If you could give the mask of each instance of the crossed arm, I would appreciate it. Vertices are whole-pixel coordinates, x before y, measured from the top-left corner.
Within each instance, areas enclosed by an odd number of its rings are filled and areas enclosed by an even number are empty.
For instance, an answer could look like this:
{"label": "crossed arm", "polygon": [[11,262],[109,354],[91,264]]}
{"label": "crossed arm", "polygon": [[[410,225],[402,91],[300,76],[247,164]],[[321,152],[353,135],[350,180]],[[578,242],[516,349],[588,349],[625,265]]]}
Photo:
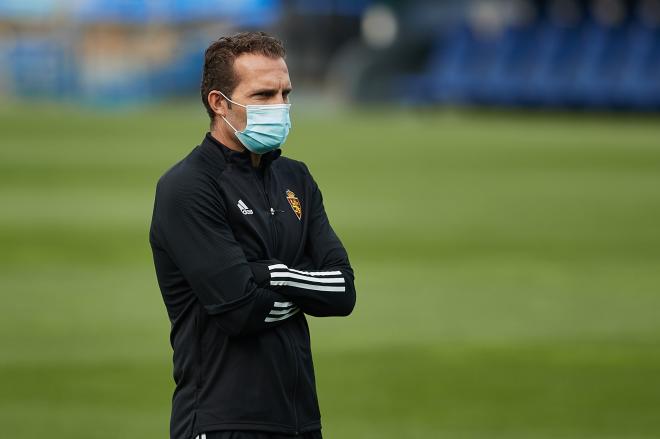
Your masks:
{"label": "crossed arm", "polygon": [[350,314],[355,304],[355,291],[353,274],[345,249],[331,227],[324,209],[321,192],[314,182],[306,249],[316,269],[300,270],[277,261],[248,262],[226,219],[226,211],[215,189],[208,185],[187,185],[173,190],[161,191],[157,196],[157,208],[162,210],[160,226],[165,248],[189,284],[208,314],[217,317],[216,322],[228,335],[247,334],[277,326],[301,311],[314,316],[344,316]]}

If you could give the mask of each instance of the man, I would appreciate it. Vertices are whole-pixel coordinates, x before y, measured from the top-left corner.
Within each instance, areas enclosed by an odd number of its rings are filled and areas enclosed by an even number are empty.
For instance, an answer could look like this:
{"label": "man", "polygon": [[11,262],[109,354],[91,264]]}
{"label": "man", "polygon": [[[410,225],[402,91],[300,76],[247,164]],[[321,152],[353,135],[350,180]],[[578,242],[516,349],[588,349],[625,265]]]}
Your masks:
{"label": "man", "polygon": [[211,119],[211,130],[199,145],[161,177],[157,186],[150,238],[158,281],[171,323],[170,339],[173,349],[173,374],[176,385],[173,396],[170,429],[172,439],[239,439],[291,437],[321,438],[321,427],[306,314],[314,316],[347,316],[355,305],[354,277],[346,252],[329,223],[318,187],[304,163],[279,156],[290,127],[288,96],[292,88],[281,42],[263,33],[248,32],[221,38],[206,50],[201,90],[202,100]]}

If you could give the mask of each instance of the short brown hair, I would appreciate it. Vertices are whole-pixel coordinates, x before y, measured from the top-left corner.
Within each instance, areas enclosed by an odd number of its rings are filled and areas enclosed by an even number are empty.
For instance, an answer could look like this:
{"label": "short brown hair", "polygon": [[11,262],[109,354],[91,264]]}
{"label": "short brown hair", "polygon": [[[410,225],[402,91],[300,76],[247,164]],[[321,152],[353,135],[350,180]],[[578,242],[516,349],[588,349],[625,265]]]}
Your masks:
{"label": "short brown hair", "polygon": [[201,95],[202,101],[213,123],[215,114],[208,103],[208,94],[213,90],[218,90],[230,97],[239,81],[233,68],[236,57],[244,53],[257,53],[273,58],[285,58],[285,50],[281,41],[263,32],[243,32],[230,36],[222,37],[215,41],[206,49],[201,86]]}

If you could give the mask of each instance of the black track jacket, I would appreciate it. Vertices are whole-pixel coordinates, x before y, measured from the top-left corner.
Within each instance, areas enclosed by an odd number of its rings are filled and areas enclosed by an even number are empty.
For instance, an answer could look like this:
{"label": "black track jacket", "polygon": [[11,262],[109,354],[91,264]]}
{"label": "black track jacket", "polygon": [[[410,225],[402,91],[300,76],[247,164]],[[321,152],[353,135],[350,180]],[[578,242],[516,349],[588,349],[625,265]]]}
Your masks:
{"label": "black track jacket", "polygon": [[200,433],[218,430],[255,430],[295,434],[321,429],[306,313],[313,316],[344,316],[350,314],[355,304],[354,276],[345,249],[329,224],[323,205],[321,192],[304,163],[280,156],[280,149],[262,155],[259,169],[252,167],[249,152],[233,152],[207,134],[203,142],[164,174],[157,184],[150,239],[158,281],[171,324],[170,342],[173,348],[173,375],[176,385],[173,396],[170,431],[172,439],[190,439]]}

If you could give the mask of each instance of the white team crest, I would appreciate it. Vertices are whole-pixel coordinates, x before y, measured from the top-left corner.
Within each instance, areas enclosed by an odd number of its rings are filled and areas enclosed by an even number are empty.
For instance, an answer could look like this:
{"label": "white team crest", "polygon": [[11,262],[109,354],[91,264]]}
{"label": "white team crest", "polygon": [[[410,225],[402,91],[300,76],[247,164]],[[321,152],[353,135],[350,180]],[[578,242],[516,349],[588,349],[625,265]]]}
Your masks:
{"label": "white team crest", "polygon": [[239,198],[237,205],[237,206],[241,211],[244,215],[251,215],[253,214],[253,210],[249,209],[247,205],[241,200]]}

